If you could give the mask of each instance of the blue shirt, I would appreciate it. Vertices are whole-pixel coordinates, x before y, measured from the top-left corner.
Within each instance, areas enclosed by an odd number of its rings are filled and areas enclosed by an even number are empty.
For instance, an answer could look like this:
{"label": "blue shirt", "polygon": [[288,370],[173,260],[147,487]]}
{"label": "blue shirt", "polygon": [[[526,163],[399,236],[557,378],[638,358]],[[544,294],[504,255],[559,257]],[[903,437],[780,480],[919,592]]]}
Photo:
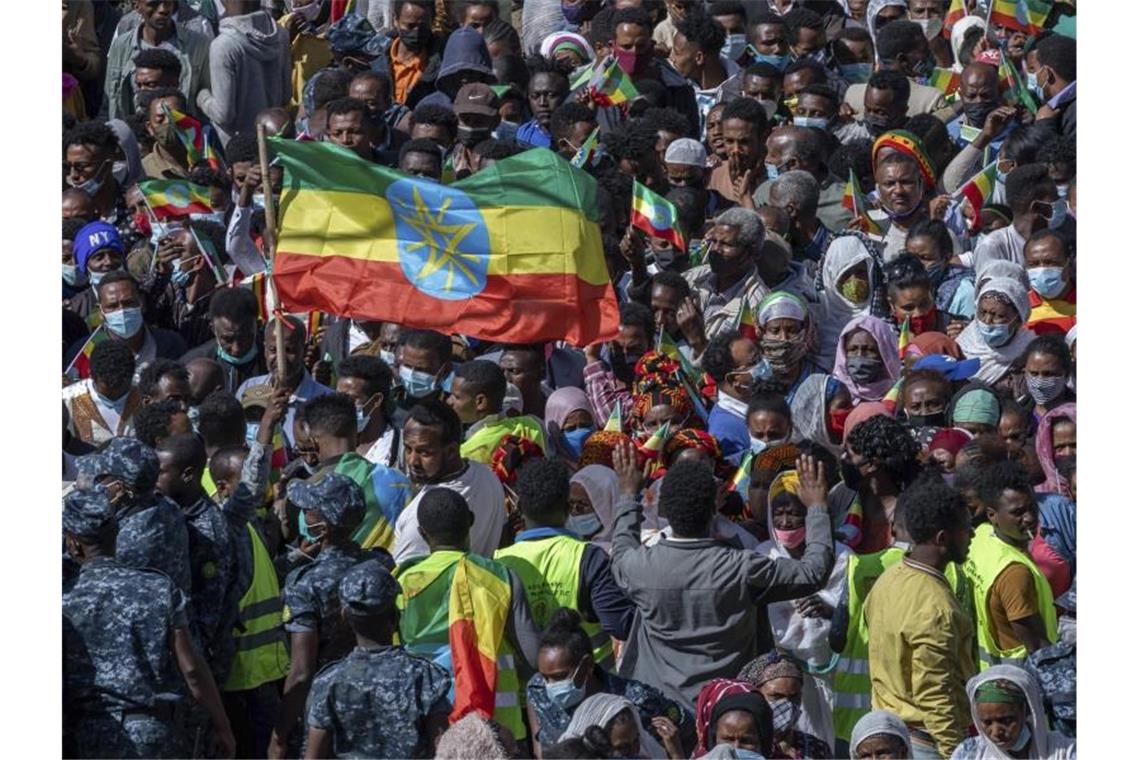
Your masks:
{"label": "blue shirt", "polygon": [[[959,115],[950,122],[946,124],[947,131],[951,139],[960,149],[972,143],[973,137],[966,139],[961,134],[963,125],[964,115]],[[1018,125],[1011,121],[990,143],[992,155],[996,156],[1004,140]]]}
{"label": "blue shirt", "polygon": [[708,430],[721,445],[723,456],[735,465],[739,465],[742,454],[750,450],[750,439],[747,424],[744,418],[733,413],[717,404],[709,413]]}
{"label": "blue shirt", "polygon": [[[293,426],[296,410],[310,399],[335,392],[333,390],[316,381],[306,369],[298,386],[290,398],[288,408],[282,424],[284,438],[290,449],[296,448],[293,433]],[[235,393],[236,398],[240,401],[246,389],[253,386],[272,383],[272,372],[267,374],[251,377],[240,385]]]}
{"label": "blue shirt", "polygon": [[536,147],[551,148],[551,136],[539,124],[536,119],[532,119],[519,126],[515,136],[516,141],[523,145],[528,145]]}

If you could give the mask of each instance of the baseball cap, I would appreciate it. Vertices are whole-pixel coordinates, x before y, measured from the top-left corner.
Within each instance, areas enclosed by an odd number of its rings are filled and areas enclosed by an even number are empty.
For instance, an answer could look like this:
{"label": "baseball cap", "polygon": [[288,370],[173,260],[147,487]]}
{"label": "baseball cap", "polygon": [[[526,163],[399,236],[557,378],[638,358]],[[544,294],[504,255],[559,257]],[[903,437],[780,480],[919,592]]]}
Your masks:
{"label": "baseball cap", "polygon": [[687,138],[682,138],[672,141],[664,154],[666,163],[705,168],[707,152],[702,144],[695,139]]}
{"label": "baseball cap", "polygon": [[337,473],[331,473],[314,480],[290,480],[287,487],[287,499],[303,511],[317,511],[330,527],[356,528],[364,517],[365,507],[363,493],[359,485],[347,476]]}
{"label": "baseball cap", "polygon": [[947,354],[932,354],[921,358],[912,366],[911,370],[933,370],[942,374],[947,380],[954,381],[969,380],[979,371],[981,363],[979,358],[957,360]]}
{"label": "baseball cap", "polygon": [[346,572],[339,585],[339,597],[342,604],[352,612],[368,615],[385,613],[395,609],[397,596],[402,588],[382,562],[376,559],[370,559],[355,565]]}
{"label": "baseball cap", "polygon": [[494,116],[498,114],[499,100],[489,85],[480,82],[467,83],[459,90],[454,99],[453,111],[458,115],[469,114],[488,116]]}

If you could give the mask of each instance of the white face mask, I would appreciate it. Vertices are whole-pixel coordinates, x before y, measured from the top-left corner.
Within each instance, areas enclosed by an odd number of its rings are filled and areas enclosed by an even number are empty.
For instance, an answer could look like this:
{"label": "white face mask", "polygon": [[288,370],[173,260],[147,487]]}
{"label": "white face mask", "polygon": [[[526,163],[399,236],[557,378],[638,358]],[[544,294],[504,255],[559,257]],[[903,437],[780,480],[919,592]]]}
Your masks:
{"label": "white face mask", "polygon": [[943,19],[936,17],[921,20],[915,19],[909,19],[914,23],[918,24],[922,28],[924,35],[928,41],[933,39],[939,36],[943,28]]}

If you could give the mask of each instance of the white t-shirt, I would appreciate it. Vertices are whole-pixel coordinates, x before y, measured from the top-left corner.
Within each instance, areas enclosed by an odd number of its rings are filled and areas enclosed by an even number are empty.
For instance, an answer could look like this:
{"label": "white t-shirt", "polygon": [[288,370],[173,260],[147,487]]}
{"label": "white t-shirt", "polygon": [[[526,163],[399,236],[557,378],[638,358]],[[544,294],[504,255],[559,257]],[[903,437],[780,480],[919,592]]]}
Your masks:
{"label": "white t-shirt", "polygon": [[421,490],[400,514],[395,527],[395,545],[392,553],[396,562],[400,563],[410,558],[430,554],[430,549],[418,531],[418,505],[424,493],[433,488],[447,488],[464,496],[475,518],[470,533],[470,551],[491,559],[498,548],[506,518],[504,491],[500,482],[490,468],[477,462],[467,461],[467,469],[455,479],[428,486]]}

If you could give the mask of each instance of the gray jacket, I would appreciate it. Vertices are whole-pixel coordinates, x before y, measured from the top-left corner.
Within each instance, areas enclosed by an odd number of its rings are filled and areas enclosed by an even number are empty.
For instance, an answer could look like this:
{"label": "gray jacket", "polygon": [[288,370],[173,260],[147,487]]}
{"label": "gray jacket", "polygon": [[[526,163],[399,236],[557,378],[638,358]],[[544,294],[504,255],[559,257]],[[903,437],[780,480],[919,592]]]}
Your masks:
{"label": "gray jacket", "polygon": [[219,34],[210,45],[209,62],[210,89],[197,93],[197,104],[200,110],[213,124],[224,145],[235,132],[253,130],[257,113],[266,108],[287,105],[291,94],[291,65],[288,33],[277,25],[267,12],[259,11],[250,14],[222,19]]}
{"label": "gray jacket", "polygon": [[808,509],[806,547],[802,560],[774,559],[749,551],[734,548],[714,539],[682,540],[666,537],[650,548],[640,543],[641,505],[623,495],[619,501],[612,543],[611,568],[617,584],[627,592],[638,611],[619,673],[661,689],[668,697],[690,704],[695,701],[702,685],[713,677],[735,678],[744,665],[761,653],[759,640],[771,641],[764,604],[800,598],[819,590],[826,582],[835,559],[828,511],[814,507]]}
{"label": "gray jacket", "polygon": [[[137,26],[115,37],[108,52],[106,77],[104,82],[106,119],[123,119],[135,113],[133,84],[134,58],[142,49],[139,38],[141,26]],[[175,25],[175,39],[176,51],[172,51],[178,58],[181,64],[179,88],[185,96],[188,104],[194,104],[199,92],[210,88],[209,53],[211,42],[209,38],[182,25]]]}

